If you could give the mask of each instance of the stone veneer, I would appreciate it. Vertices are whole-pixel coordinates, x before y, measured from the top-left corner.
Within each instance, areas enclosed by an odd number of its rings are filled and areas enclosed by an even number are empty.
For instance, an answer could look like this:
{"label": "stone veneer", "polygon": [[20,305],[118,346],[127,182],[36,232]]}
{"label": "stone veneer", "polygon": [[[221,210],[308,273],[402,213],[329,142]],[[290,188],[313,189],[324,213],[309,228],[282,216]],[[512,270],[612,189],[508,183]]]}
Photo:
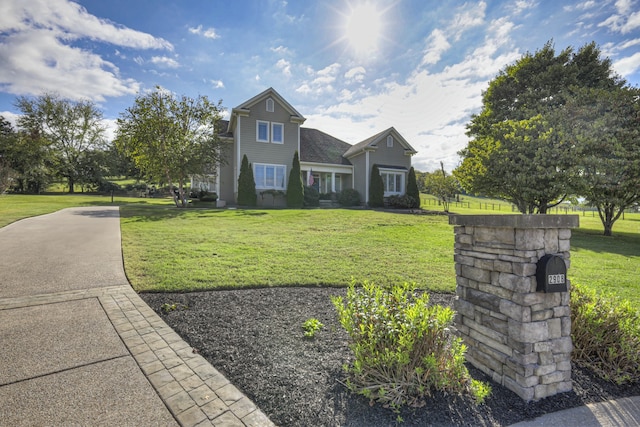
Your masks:
{"label": "stone veneer", "polygon": [[548,293],[536,292],[536,263],[545,253],[561,256],[569,268],[571,228],[578,227],[579,219],[578,215],[473,215],[469,216],[451,216],[449,222],[455,226],[455,266],[457,277],[456,328],[468,347],[467,360],[494,380],[513,391],[526,401],[536,400],[572,390],[570,354],[572,350],[570,307],[570,292]]}

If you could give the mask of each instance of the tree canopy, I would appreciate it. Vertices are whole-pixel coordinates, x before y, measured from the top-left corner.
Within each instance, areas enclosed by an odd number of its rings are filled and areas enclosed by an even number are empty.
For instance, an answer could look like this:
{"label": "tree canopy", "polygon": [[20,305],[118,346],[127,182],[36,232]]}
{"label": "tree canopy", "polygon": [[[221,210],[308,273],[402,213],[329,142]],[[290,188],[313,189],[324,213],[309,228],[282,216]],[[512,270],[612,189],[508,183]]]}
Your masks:
{"label": "tree canopy", "polygon": [[103,148],[106,143],[102,114],[91,101],[73,101],[61,98],[56,95],[46,94],[34,98],[18,97],[16,101],[16,107],[21,111],[22,115],[18,120],[18,126],[23,133],[21,143],[30,145],[33,149],[28,152],[33,156],[43,155],[43,150],[37,146],[42,145],[49,146],[52,161],[50,166],[57,175],[67,180],[69,193],[73,193],[75,183],[82,180],[81,163],[90,151]]}
{"label": "tree canopy", "polygon": [[613,225],[626,209],[633,206],[640,201],[640,90],[636,88],[627,87],[614,90],[596,88],[584,89],[578,92],[565,105],[565,114],[569,119],[565,123],[565,131],[576,144],[576,161],[581,175],[579,194],[584,197],[588,203],[596,207],[604,227],[604,235],[611,235]]}
{"label": "tree canopy", "polygon": [[157,86],[154,91],[137,97],[132,107],[127,108],[118,120],[116,144],[119,149],[133,159],[137,168],[150,180],[165,181],[171,189],[175,187],[174,200],[177,206],[187,206],[184,188],[191,175],[200,175],[211,173],[224,158],[222,153],[223,145],[218,136],[219,126],[222,111],[221,102],[216,105],[211,103],[206,96],[200,96],[195,99],[184,96],[179,97]]}
{"label": "tree canopy", "polygon": [[[480,113],[473,116],[466,129],[470,140],[468,146],[460,152],[463,161],[454,173],[464,189],[471,193],[502,198],[515,204],[522,213],[544,213],[570,195],[578,195],[590,185],[587,180],[595,175],[585,173],[585,165],[578,161],[587,148],[583,146],[586,138],[577,138],[575,123],[576,110],[587,111],[578,106],[596,99],[587,100],[581,93],[613,94],[626,91],[625,81],[613,72],[609,58],[603,59],[595,43],[588,44],[575,51],[570,46],[557,54],[550,41],[543,48],[533,54],[528,53],[513,64],[505,67],[491,83],[483,96],[483,107]],[[607,150],[602,145],[597,149],[592,145],[591,151],[593,158],[607,155]],[[591,133],[594,123],[584,122],[582,129],[587,133]],[[571,111],[565,107],[572,104]]]}

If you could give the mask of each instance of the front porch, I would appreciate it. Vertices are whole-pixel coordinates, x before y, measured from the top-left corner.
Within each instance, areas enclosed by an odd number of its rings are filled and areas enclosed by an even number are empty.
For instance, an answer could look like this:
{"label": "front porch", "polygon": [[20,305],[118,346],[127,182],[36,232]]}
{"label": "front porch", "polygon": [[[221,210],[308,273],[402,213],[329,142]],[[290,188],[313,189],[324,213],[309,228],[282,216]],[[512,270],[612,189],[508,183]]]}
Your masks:
{"label": "front porch", "polygon": [[339,193],[345,189],[353,188],[353,166],[331,165],[317,163],[313,164],[301,162],[302,175],[303,181],[306,186],[314,187],[321,196],[326,195]]}

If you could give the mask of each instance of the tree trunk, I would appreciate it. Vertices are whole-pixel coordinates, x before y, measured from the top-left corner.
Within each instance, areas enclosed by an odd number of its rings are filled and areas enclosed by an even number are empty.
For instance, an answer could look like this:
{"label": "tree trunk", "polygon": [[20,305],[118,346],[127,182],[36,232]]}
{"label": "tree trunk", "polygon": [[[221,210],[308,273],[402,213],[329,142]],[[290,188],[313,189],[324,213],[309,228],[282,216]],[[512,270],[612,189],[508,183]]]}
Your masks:
{"label": "tree trunk", "polygon": [[68,178],[68,188],[69,188],[68,192],[71,194],[75,193],[74,192],[74,183],[75,185],[73,178]]}

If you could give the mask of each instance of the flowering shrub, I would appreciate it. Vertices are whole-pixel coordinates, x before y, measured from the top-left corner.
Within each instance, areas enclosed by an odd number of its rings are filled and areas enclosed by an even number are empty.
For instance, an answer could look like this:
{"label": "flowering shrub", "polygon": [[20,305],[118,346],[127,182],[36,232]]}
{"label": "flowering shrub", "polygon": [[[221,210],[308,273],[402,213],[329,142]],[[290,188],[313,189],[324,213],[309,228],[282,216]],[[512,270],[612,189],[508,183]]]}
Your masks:
{"label": "flowering shrub", "polygon": [[355,356],[353,363],[345,368],[348,375],[347,385],[353,391],[396,409],[405,404],[417,404],[434,390],[459,393],[470,392],[480,404],[490,392],[489,386],[471,378],[464,363],[466,347],[459,338],[454,336],[451,329],[455,312],[451,308],[428,304],[429,297],[428,293],[416,294],[414,285],[404,284],[385,289],[366,281],[359,290],[353,281],[347,291],[346,299],[334,296],[332,300],[338,312],[340,323],[350,336],[351,342],[350,346]]}

